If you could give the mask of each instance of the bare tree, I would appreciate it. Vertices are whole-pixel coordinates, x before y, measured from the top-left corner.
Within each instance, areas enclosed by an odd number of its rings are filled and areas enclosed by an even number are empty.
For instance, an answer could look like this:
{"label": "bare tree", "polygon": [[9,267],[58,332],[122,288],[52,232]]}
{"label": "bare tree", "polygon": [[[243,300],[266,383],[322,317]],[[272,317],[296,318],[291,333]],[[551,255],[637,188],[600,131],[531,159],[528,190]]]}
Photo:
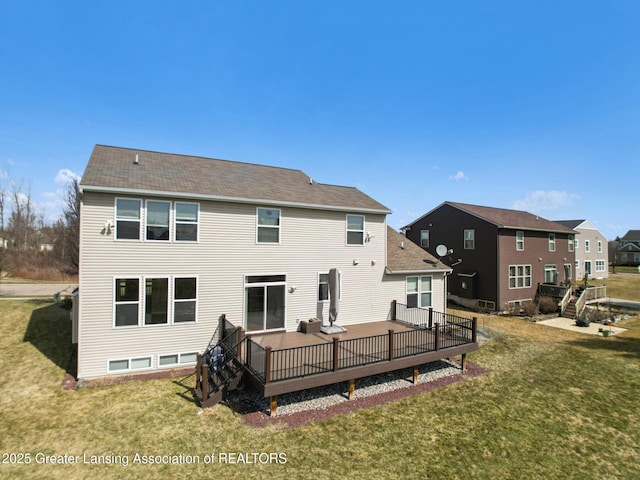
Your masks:
{"label": "bare tree", "polygon": [[65,261],[71,268],[73,273],[77,273],[79,268],[79,235],[81,194],[78,179],[74,178],[69,184],[66,191],[65,206],[63,213],[63,232],[61,250],[60,254]]}

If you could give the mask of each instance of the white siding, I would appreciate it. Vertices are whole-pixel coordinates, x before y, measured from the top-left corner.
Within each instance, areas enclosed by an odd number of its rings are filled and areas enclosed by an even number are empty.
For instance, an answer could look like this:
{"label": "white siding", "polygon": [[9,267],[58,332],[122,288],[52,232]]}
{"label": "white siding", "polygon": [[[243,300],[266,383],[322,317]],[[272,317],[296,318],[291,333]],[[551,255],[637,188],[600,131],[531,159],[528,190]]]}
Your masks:
{"label": "white siding", "polygon": [[[231,322],[240,325],[244,324],[244,275],[286,274],[286,330],[297,330],[299,321],[314,317],[328,319],[328,303],[317,303],[317,275],[335,267],[342,272],[342,293],[337,323],[346,325],[387,319],[392,299],[404,302],[405,275],[384,275],[386,250],[385,215],[366,214],[365,230],[373,235],[371,241],[359,246],[346,246],[346,213],[282,207],[280,244],[256,244],[256,205],[215,202],[200,202],[199,242],[195,244],[134,241],[116,241],[113,234],[102,233],[104,222],[115,220],[114,195],[84,192],[82,210],[80,284],[79,377],[89,378],[107,375],[107,361],[142,356],[152,356],[152,368],[157,367],[158,354],[201,351],[206,347],[215,331],[219,316],[224,313]],[[198,323],[120,328],[113,328],[113,283],[115,277],[198,276]],[[434,280],[434,307],[440,310],[435,302],[444,298],[444,287]]]}

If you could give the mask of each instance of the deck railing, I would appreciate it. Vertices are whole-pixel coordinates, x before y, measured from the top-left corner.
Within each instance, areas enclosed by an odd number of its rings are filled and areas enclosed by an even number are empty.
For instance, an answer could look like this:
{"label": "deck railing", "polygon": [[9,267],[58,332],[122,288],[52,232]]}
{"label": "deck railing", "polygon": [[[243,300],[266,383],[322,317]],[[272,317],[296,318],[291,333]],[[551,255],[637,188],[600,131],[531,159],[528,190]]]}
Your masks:
{"label": "deck railing", "polygon": [[344,340],[334,337],[333,341],[320,344],[278,349],[264,347],[248,338],[246,344],[246,365],[259,380],[265,384],[309,376],[403,358],[477,342],[477,318],[469,319],[452,315],[445,315],[438,312],[431,312],[431,319],[437,318],[444,323],[435,322],[429,327],[420,321],[418,328],[397,332],[391,330],[386,334]]}
{"label": "deck railing", "polygon": [[587,287],[582,293],[576,303],[576,315],[579,319],[585,307],[587,301],[593,300],[606,297],[606,286],[594,286],[590,287]]}

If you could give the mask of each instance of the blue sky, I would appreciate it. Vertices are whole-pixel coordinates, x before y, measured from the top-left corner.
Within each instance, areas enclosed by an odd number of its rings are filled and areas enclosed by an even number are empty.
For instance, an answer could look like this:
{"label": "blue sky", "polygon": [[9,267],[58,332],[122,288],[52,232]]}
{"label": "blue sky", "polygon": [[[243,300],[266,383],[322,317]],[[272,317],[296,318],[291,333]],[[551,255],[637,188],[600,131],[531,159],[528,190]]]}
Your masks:
{"label": "blue sky", "polygon": [[318,182],[356,186],[394,211],[387,222],[398,229],[446,200],[530,211],[550,219],[590,219],[610,240],[640,226],[638,210],[640,173],[640,1],[457,1],[295,0],[117,1],[1,2],[0,13],[0,185],[22,184],[48,220],[60,213],[60,192],[68,178],[82,173],[95,143],[204,156],[302,169]]}

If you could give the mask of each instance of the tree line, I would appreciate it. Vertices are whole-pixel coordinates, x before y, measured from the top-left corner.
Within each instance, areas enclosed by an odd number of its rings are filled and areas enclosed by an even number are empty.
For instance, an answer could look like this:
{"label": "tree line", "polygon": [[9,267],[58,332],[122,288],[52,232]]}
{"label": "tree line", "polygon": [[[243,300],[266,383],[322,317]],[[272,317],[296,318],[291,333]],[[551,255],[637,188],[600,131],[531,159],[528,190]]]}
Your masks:
{"label": "tree line", "polygon": [[42,212],[38,210],[32,199],[30,188],[25,191],[22,184],[14,183],[8,188],[4,185],[0,185],[0,278],[7,275],[36,279],[48,279],[55,280],[67,276],[74,276],[78,274],[79,258],[80,190],[78,179],[71,179],[67,185],[64,197],[64,205],[62,215],[52,223],[47,223]]}

